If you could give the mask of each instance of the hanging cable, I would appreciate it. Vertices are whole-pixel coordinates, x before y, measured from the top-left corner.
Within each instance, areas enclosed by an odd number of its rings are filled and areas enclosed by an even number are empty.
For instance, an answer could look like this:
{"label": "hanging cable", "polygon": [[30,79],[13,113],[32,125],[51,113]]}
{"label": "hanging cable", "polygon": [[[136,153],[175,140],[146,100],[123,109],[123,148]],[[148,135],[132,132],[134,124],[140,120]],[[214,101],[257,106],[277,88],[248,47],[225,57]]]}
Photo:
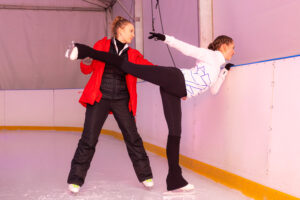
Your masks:
{"label": "hanging cable", "polygon": [[[159,0],[157,0],[156,7],[157,10],[158,8],[160,20],[162,31],[163,35],[164,33],[165,35],[164,30],[163,24],[162,20],[160,7]],[[168,45],[166,44],[169,54],[172,60],[174,66],[177,67],[173,58],[172,54]],[[154,27],[154,20],[152,15],[152,17],[153,22],[152,20],[153,25],[153,29]],[[152,0],[151,1],[151,7],[152,5]]]}
{"label": "hanging cable", "polygon": [[152,31],[155,32],[154,22],[153,9],[153,1],[151,0],[151,7],[152,21]]}

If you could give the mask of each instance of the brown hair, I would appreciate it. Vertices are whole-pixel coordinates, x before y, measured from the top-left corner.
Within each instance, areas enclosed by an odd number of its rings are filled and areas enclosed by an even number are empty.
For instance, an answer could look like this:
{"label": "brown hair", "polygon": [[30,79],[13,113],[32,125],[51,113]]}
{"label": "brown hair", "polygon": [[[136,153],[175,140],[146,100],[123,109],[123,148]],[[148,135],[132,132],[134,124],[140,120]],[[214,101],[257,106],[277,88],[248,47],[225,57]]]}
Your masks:
{"label": "brown hair", "polygon": [[130,21],[120,16],[118,16],[113,20],[112,25],[112,33],[113,37],[117,38],[115,37],[117,37],[117,32],[118,28],[123,28],[124,26],[125,25],[132,22],[130,22]]}
{"label": "brown hair", "polygon": [[226,44],[228,45],[232,43],[233,41],[234,40],[230,37],[225,35],[221,35],[217,37],[213,42],[209,44],[208,49],[214,50],[214,51],[219,49],[220,48],[222,44]]}

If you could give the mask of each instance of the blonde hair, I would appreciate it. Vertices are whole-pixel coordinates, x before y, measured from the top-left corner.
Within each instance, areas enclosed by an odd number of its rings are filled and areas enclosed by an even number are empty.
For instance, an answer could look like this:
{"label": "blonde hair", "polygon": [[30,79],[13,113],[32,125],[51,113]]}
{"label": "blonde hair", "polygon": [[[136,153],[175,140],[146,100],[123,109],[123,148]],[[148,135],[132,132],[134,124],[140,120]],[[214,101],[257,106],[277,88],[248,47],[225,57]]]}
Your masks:
{"label": "blonde hair", "polygon": [[116,39],[117,35],[117,31],[119,28],[123,28],[126,25],[132,22],[130,22],[130,21],[120,16],[118,16],[113,20],[111,29],[113,37],[115,37]]}

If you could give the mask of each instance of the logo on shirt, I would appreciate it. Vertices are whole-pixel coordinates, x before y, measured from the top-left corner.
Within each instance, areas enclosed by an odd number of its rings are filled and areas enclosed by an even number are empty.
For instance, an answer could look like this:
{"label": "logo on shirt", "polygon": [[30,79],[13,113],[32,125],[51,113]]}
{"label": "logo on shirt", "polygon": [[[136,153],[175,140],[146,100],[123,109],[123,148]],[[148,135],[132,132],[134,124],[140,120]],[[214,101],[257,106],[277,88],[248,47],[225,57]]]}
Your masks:
{"label": "logo on shirt", "polygon": [[199,65],[193,69],[189,70],[186,74],[187,78],[186,79],[186,89],[188,93],[192,96],[194,96],[207,90],[211,83],[211,80],[209,74],[206,70],[204,65]]}

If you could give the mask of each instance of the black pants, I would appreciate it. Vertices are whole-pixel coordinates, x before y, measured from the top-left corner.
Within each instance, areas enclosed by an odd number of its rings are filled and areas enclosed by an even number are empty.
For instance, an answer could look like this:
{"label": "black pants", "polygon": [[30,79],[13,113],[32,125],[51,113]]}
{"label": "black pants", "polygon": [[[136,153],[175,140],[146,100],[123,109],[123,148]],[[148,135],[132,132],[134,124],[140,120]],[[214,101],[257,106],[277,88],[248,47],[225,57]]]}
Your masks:
{"label": "black pants", "polygon": [[145,151],[141,137],[138,133],[134,117],[128,109],[128,99],[120,100],[111,100],[101,99],[99,103],[95,102],[95,105],[87,105],[84,127],[84,129],[73,159],[71,163],[71,169],[68,178],[68,183],[83,185],[86,175],[95,152],[95,148],[103,125],[108,116],[110,110],[113,114],[123,135],[128,152],[136,174],[140,182],[153,177],[148,157]]}
{"label": "black pants", "polygon": [[181,119],[182,115],[181,108],[181,97],[185,97],[187,95],[184,76],[178,68],[172,67],[141,65],[131,63],[119,56],[105,52],[93,50],[94,49],[82,44],[75,44],[78,49],[78,59],[88,57],[117,66],[123,71],[144,80],[160,86],[161,97],[165,116],[169,131],[167,146],[166,148],[169,167],[169,172],[167,178],[167,190],[175,190],[188,184],[186,180],[182,176],[179,164],[179,153],[181,133]]}
{"label": "black pants", "polygon": [[181,168],[179,165],[179,154],[181,134],[181,123],[182,119],[181,104],[181,99],[164,91],[161,86],[160,90],[165,118],[168,126],[169,132],[167,143],[166,151],[168,162],[169,169],[166,181],[168,190],[172,190],[177,189],[184,186],[189,183],[183,178]]}

